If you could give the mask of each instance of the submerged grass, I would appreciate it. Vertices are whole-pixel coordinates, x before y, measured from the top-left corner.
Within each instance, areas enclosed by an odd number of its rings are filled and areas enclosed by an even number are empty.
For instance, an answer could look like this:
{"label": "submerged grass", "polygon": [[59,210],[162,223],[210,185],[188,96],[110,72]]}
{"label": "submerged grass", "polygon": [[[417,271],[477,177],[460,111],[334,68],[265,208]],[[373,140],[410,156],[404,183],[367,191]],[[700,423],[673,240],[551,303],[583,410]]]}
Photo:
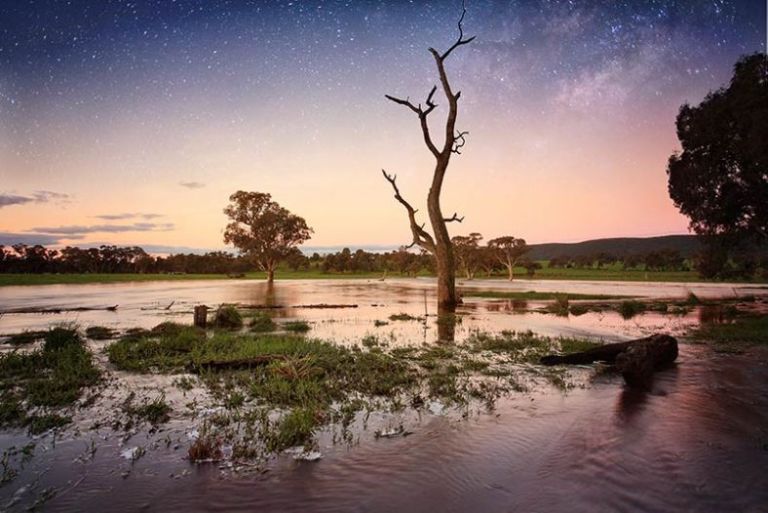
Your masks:
{"label": "submerged grass", "polygon": [[101,326],[91,326],[86,329],[85,333],[87,338],[94,340],[106,340],[114,338],[118,333],[113,329]]}
{"label": "submerged grass", "polygon": [[252,317],[249,322],[249,327],[250,331],[258,333],[271,332],[277,330],[277,325],[272,319],[269,315],[263,312],[256,312]]}
{"label": "submerged grass", "polygon": [[307,322],[302,320],[294,320],[282,323],[282,328],[287,331],[297,333],[306,333],[311,329],[311,325]]}
{"label": "submerged grass", "polygon": [[735,318],[730,322],[703,324],[689,333],[689,337],[695,340],[714,344],[716,349],[729,350],[738,350],[758,345],[768,345],[768,316],[743,315]]}
{"label": "submerged grass", "polygon": [[42,349],[26,353],[12,352],[0,354],[0,427],[29,425],[32,430],[38,431],[52,424],[61,425],[69,418],[47,413],[30,414],[34,411],[65,407],[73,404],[81,395],[84,388],[95,385],[99,380],[100,372],[94,365],[90,354],[75,328],[57,327],[46,332]]}
{"label": "submerged grass", "polygon": [[422,321],[423,317],[413,316],[407,313],[399,313],[397,314],[393,314],[389,316],[389,321]]}
{"label": "submerged grass", "polygon": [[[544,354],[555,351],[578,351],[594,346],[591,342],[575,339],[542,337],[530,332],[474,333],[466,344],[390,348],[373,337],[364,340],[361,346],[346,347],[294,334],[239,332],[216,330],[206,333],[191,327],[167,324],[163,328],[126,335],[106,348],[110,362],[119,369],[143,372],[175,372],[181,370],[196,373],[223,411],[207,418],[205,436],[201,435],[189,450],[192,461],[217,459],[217,448],[226,443],[240,457],[260,457],[295,446],[314,447],[316,433],[330,424],[341,425],[340,439],[350,442],[352,438],[347,429],[360,410],[382,409],[396,411],[408,404],[416,408],[424,408],[428,400],[464,407],[476,399],[490,409],[501,394],[527,390],[517,381],[516,373]],[[170,413],[162,405],[148,405],[141,415],[152,423]],[[132,406],[134,416],[140,412]]]}
{"label": "submerged grass", "polygon": [[27,345],[40,340],[44,338],[47,333],[47,330],[31,330],[18,333],[12,334],[8,336],[7,343],[14,346]]}
{"label": "submerged grass", "polygon": [[641,302],[633,300],[627,300],[621,302],[618,306],[617,310],[623,319],[630,319],[643,312],[646,310],[646,305]]}

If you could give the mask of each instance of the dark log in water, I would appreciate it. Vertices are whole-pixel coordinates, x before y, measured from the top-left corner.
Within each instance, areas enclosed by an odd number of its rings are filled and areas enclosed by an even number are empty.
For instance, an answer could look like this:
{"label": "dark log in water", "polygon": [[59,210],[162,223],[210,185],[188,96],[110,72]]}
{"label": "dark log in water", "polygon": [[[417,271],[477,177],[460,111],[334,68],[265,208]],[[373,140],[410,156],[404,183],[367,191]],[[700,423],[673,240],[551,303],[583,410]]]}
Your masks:
{"label": "dark log in water", "polygon": [[678,349],[677,340],[671,336],[658,334],[650,337],[639,343],[631,344],[627,350],[616,356],[615,366],[622,374],[627,384],[632,387],[646,388],[651,385],[653,373],[672,364],[678,356]]}
{"label": "dark log in water", "polygon": [[98,307],[64,307],[42,308],[37,308],[33,307],[27,308],[20,308],[0,311],[0,315],[5,314],[58,314],[66,312],[76,312],[99,311],[117,311],[118,305],[112,305],[114,306]]}
{"label": "dark log in water", "polygon": [[298,305],[291,308],[312,309],[337,309],[354,308],[358,308],[358,304],[330,304],[323,303],[319,304],[312,304]]}
{"label": "dark log in water", "polygon": [[540,363],[544,365],[573,364],[587,364],[599,361],[613,364],[622,375],[629,386],[634,387],[648,387],[651,383],[653,373],[673,363],[678,355],[678,347],[676,338],[663,334],[656,334],[646,338],[620,343],[608,344],[582,352],[565,355],[548,355],[541,358]]}

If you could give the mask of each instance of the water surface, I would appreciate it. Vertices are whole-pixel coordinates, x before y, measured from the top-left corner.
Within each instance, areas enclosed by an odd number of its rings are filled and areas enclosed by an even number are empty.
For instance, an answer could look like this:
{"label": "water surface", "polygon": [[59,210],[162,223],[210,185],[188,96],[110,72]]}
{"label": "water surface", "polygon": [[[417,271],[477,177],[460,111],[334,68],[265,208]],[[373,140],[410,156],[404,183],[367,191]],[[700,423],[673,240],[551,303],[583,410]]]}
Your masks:
{"label": "water surface", "polygon": [[[57,493],[43,505],[48,511],[144,510],[149,511],[297,511],[387,512],[448,511],[452,512],[733,511],[764,511],[768,500],[768,352],[756,349],[744,354],[716,354],[706,346],[683,344],[677,366],[658,374],[651,393],[628,392],[618,376],[593,377],[590,368],[576,369],[582,386],[565,392],[552,388],[537,388],[501,399],[492,412],[479,409],[374,414],[371,425],[407,424],[413,435],[390,439],[374,439],[371,428],[359,431],[352,445],[333,443],[328,436],[320,437],[321,460],[301,463],[282,455],[257,471],[234,472],[227,464],[190,465],[185,458],[188,436],[196,424],[183,410],[190,399],[171,387],[173,376],[135,375],[112,370],[104,402],[87,411],[58,440],[49,434],[36,439],[35,456],[12,482],[0,487],[0,509],[23,510],[50,489]],[[268,310],[279,319],[302,318],[312,323],[311,335],[353,345],[369,334],[394,344],[433,343],[438,337],[430,280],[309,280],[279,282],[272,288],[256,281],[174,282],[0,288],[0,309],[94,307],[119,305],[117,311],[63,312],[59,314],[6,314],[0,317],[0,334],[65,322],[116,327],[152,326],[163,320],[190,321],[193,305],[229,303],[279,306]],[[580,335],[615,340],[642,336],[658,330],[682,335],[688,327],[712,320],[706,310],[698,307],[683,315],[648,312],[627,320],[611,310],[564,317],[533,311],[545,302],[467,299],[458,311],[457,341],[476,330],[530,330],[553,335]],[[482,282],[466,283],[467,287],[627,295],[670,300],[684,298],[690,291],[701,297],[765,295],[766,289],[728,285],[561,282]],[[92,425],[110,416],[110,393],[116,402],[124,391],[169,390],[169,401],[179,404],[170,422],[156,432],[139,431],[128,436]],[[0,447],[20,446],[29,440],[24,432],[0,432]],[[426,314],[426,322],[386,320],[392,313]],[[133,463],[120,456],[127,448],[147,447],[146,455]],[[91,344],[101,365],[110,370],[100,342]],[[353,305],[357,308],[319,309],[305,307],[320,304]],[[375,319],[389,322],[386,326],[374,327]]]}

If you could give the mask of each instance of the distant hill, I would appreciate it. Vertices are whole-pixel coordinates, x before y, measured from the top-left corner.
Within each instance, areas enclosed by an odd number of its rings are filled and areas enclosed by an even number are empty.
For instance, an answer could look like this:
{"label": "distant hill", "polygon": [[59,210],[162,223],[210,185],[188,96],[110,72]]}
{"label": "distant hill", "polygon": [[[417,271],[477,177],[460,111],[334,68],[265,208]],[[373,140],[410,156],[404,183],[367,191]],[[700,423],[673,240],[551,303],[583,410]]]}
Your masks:
{"label": "distant hill", "polygon": [[602,252],[620,256],[631,254],[645,253],[661,250],[677,250],[685,259],[693,256],[699,251],[701,244],[695,235],[670,235],[666,236],[639,238],[630,237],[597,239],[574,243],[556,243],[534,244],[530,245],[532,251],[527,255],[534,260],[546,260],[560,256],[567,256],[574,257],[584,255],[591,255]]}

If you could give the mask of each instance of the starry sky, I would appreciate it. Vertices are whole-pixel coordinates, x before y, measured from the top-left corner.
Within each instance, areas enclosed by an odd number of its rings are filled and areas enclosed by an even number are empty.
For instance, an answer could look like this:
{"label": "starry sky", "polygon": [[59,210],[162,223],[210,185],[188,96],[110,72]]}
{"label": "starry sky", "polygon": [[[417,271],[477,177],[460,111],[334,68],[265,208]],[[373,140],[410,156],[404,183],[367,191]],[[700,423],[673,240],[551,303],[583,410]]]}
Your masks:
{"label": "starry sky", "polygon": [[[350,1],[123,0],[15,0],[0,3],[0,244],[14,242],[87,245],[96,243],[141,244],[154,251],[221,247],[228,195],[239,189],[269,192],[280,204],[305,217],[316,233],[308,246],[394,246],[411,241],[406,219],[379,170],[397,174],[402,194],[423,212],[433,162],[413,113],[384,99],[386,93],[421,101],[438,78],[428,46],[444,50],[455,41],[461,2]],[[451,162],[443,194],[443,211],[465,216],[464,223],[451,225],[452,234],[514,235],[532,242],[573,241],[612,236],[645,236],[687,232],[687,221],[673,207],[666,190],[666,159],[678,146],[673,121],[682,102],[698,103],[709,91],[727,83],[737,57],[766,49],[766,2],[762,0],[510,0],[468,0],[464,31],[478,39],[452,54],[446,64],[454,89],[462,90],[457,128],[470,132],[463,152]],[[429,117],[437,135],[447,104],[437,91],[438,107]]]}

